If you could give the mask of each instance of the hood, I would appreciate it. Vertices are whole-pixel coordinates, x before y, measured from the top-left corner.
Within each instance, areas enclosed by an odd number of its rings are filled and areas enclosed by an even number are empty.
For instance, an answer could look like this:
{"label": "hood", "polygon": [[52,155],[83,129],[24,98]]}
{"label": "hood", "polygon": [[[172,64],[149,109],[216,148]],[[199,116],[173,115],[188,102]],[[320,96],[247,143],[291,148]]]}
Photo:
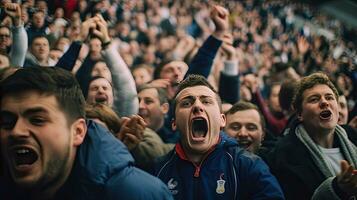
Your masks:
{"label": "hood", "polygon": [[[218,145],[217,147],[222,147],[226,148],[235,146],[239,146],[237,140],[228,136],[225,132],[221,131],[220,134],[221,141]],[[241,149],[240,146],[239,148]]]}
{"label": "hood", "polygon": [[88,120],[87,123],[88,130],[83,143],[80,146],[77,152],[75,166],[75,172],[79,173],[81,177],[87,177],[89,182],[96,184],[104,184],[113,174],[117,173],[126,167],[134,165],[134,160],[127,148],[122,142],[117,139],[106,129],[100,125],[96,124],[93,120]]}

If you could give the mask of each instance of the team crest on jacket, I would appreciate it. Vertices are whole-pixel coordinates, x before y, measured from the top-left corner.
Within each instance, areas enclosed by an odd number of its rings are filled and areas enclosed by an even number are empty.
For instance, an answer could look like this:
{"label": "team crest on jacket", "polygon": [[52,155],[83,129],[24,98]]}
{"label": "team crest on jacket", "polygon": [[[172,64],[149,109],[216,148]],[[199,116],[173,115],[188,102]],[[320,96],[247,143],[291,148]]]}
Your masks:
{"label": "team crest on jacket", "polygon": [[178,192],[178,190],[174,189],[177,187],[178,183],[175,179],[174,181],[174,178],[171,178],[167,183],[168,188],[172,194],[172,195],[176,195]]}
{"label": "team crest on jacket", "polygon": [[222,173],[219,178],[219,180],[217,180],[217,184],[216,191],[217,194],[223,194],[225,191],[225,180],[223,179],[224,173]]}

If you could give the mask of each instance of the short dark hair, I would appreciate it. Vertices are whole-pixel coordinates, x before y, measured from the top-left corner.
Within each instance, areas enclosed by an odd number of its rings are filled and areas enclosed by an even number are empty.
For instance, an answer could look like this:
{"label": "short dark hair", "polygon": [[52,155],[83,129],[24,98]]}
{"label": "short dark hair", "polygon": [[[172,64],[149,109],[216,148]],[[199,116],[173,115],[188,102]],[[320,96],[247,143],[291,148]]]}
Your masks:
{"label": "short dark hair", "polygon": [[291,111],[292,107],[292,104],[296,89],[298,85],[298,82],[289,80],[290,81],[284,81],[281,86],[279,94],[279,103],[282,109],[286,111]]}
{"label": "short dark hair", "polygon": [[249,102],[244,101],[240,101],[236,103],[225,113],[225,115],[232,114],[233,114],[239,111],[250,110],[256,110],[258,113],[260,118],[262,129],[265,130],[266,126],[265,119],[264,117],[257,106]]}
{"label": "short dark hair", "polygon": [[86,108],[85,109],[87,118],[91,118],[94,119],[96,118],[105,123],[110,131],[114,134],[116,134],[120,131],[121,125],[121,121],[117,114],[115,113],[113,109],[106,105],[101,103],[96,103],[92,104],[87,104]]}
{"label": "short dark hair", "polygon": [[201,86],[206,86],[216,94],[216,97],[220,111],[222,111],[222,102],[220,97],[218,93],[213,87],[207,80],[206,78],[200,75],[192,74],[186,77],[178,86],[178,88],[173,100],[172,106],[173,116],[175,116],[175,110],[177,102],[177,95],[183,90],[190,87]]}
{"label": "short dark hair", "polygon": [[302,78],[297,87],[295,95],[293,100],[293,104],[294,108],[297,112],[297,113],[301,113],[302,111],[303,94],[305,90],[309,89],[319,84],[327,85],[333,92],[335,96],[336,100],[338,100],[339,95],[337,90],[333,83],[330,80],[327,75],[321,72],[317,72]]}
{"label": "short dark hair", "polygon": [[164,66],[165,66],[171,62],[173,61],[171,60],[167,60],[162,62],[157,66],[155,68],[153,74],[153,79],[160,79],[160,75],[162,70],[163,70]]}
{"label": "short dark hair", "polygon": [[44,38],[45,39],[49,42],[49,41],[45,34],[39,34],[41,35],[37,35],[32,38],[31,43],[31,47],[33,45],[34,41],[40,38]]}
{"label": "short dark hair", "polygon": [[144,84],[140,86],[139,86],[137,90],[137,93],[139,93],[144,90],[147,89],[156,89],[156,91],[157,91],[160,103],[160,105],[165,104],[163,103],[168,103],[168,97],[167,93],[165,89],[152,86],[149,84]]}
{"label": "short dark hair", "polygon": [[0,91],[3,97],[7,95],[12,95],[28,91],[37,91],[41,94],[50,95],[54,95],[56,98],[60,107],[68,118],[69,125],[77,119],[81,118],[85,118],[85,113],[84,109],[85,105],[85,101],[79,85],[77,81],[71,73],[60,68],[54,67],[41,67],[37,66],[35,67],[27,67],[18,69],[17,71],[2,81],[0,85]]}

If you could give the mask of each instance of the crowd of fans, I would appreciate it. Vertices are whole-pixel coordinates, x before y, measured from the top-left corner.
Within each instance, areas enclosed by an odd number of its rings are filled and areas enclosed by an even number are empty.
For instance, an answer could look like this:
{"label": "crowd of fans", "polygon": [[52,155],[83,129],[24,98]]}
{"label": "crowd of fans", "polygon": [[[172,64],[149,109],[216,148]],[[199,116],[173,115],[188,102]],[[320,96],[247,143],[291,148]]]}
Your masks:
{"label": "crowd of fans", "polygon": [[[212,91],[218,91],[222,105],[221,113],[225,114],[226,126],[219,127],[232,137],[236,138],[239,146],[264,158],[275,174],[285,169],[279,169],[271,153],[277,143],[296,128],[297,120],[303,121],[300,116],[301,108],[296,108],[296,92],[301,79],[313,82],[307,89],[315,88],[314,78],[324,81],[319,84],[326,84],[334,93],[339,95],[338,124],[355,133],[357,128],[357,59],[356,42],[351,34],[355,30],[308,5],[281,0],[273,1],[248,0],[244,1],[229,0],[216,2],[212,1],[169,0],[70,0],[64,1],[26,0],[13,3],[9,0],[2,0],[0,11],[1,24],[0,29],[0,80],[4,79],[20,68],[54,66],[71,72],[76,78],[88,105],[85,110],[88,118],[107,128],[116,138],[124,143],[136,162],[136,166],[147,171],[151,171],[154,160],[179,147],[182,130],[176,128],[175,119],[182,113],[176,113],[176,107],[182,105],[176,100],[182,90],[181,81],[191,74],[201,75],[207,79]],[[285,184],[282,188],[286,197],[298,196]],[[325,180],[321,177],[321,181],[310,188],[315,188],[303,198],[313,196],[313,191]],[[246,135],[238,134],[243,128],[248,131]],[[352,148],[350,142],[345,142],[349,152]],[[321,72],[326,75],[321,74],[307,78],[311,74]],[[197,122],[197,129],[202,128],[202,122]],[[330,86],[329,78],[337,89]],[[355,168],[353,159],[348,161]],[[343,172],[347,169],[348,164],[344,164]],[[321,194],[316,189],[316,198]],[[348,195],[357,195],[348,190]],[[277,178],[281,185],[285,181]]]}

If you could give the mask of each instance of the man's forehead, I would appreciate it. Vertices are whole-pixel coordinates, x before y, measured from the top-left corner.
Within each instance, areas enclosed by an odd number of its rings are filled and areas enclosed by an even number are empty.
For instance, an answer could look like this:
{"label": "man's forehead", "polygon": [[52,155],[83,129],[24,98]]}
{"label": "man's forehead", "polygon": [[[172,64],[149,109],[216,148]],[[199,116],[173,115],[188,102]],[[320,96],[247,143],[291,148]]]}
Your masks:
{"label": "man's forehead", "polygon": [[[23,106],[27,108],[36,107],[48,107],[46,106],[54,107],[58,107],[58,102],[56,96],[52,94],[41,93],[37,91],[25,91],[27,92],[15,93],[6,95],[2,97],[1,102],[1,109],[5,109],[5,110],[13,105],[23,104]],[[22,103],[27,102],[29,103],[24,104]]]}
{"label": "man's forehead", "polygon": [[90,84],[90,86],[104,86],[102,85],[106,86],[110,86],[111,88],[111,85],[107,79],[103,78],[99,78],[95,80],[93,80]]}
{"label": "man's forehead", "polygon": [[10,30],[6,27],[1,27],[0,29],[0,33],[10,33]]}
{"label": "man's forehead", "polygon": [[240,110],[232,114],[227,114],[227,119],[232,119],[236,118],[245,119],[249,118],[251,119],[255,118],[259,120],[260,122],[260,117],[258,111],[254,109],[249,109],[245,110]]}
{"label": "man's forehead", "polygon": [[169,63],[164,66],[163,69],[174,68],[180,67],[182,68],[186,68],[186,67],[188,68],[187,64],[185,62],[179,61],[173,61]]}
{"label": "man's forehead", "polygon": [[159,95],[158,97],[158,92],[156,88],[146,88],[142,90],[138,93],[139,98],[140,97],[149,97],[158,99]]}
{"label": "man's forehead", "polygon": [[216,94],[209,88],[206,86],[200,86],[202,85],[198,86],[188,87],[184,89],[177,94],[176,99],[180,99],[189,96],[194,96],[198,97],[202,96],[215,97]]}
{"label": "man's forehead", "polygon": [[332,89],[327,85],[323,84],[318,84],[314,86],[305,90],[303,93],[304,95],[302,96],[308,97],[314,95],[323,95],[330,94],[334,95],[334,93]]}

